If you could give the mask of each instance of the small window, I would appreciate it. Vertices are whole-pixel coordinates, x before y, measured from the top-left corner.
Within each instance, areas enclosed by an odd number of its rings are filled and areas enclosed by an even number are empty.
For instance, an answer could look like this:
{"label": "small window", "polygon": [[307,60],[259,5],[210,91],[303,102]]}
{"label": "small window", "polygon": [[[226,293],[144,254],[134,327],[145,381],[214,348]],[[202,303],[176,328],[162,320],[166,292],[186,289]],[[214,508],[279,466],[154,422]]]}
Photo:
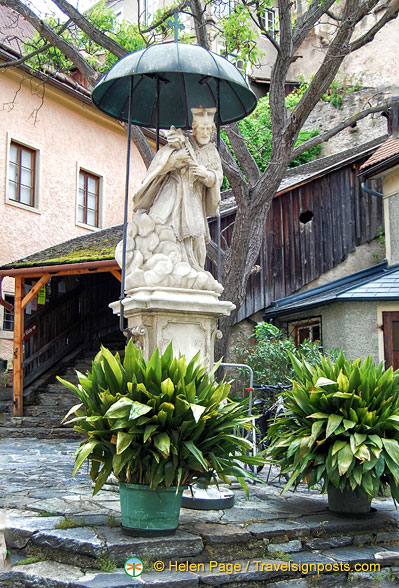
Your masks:
{"label": "small window", "polygon": [[[13,331],[14,329],[14,312],[9,310],[8,309],[4,307],[3,310],[4,310],[3,319],[3,330],[9,331]],[[14,298],[15,297],[6,295],[4,298],[5,301],[13,305],[14,305]]]}
{"label": "small window", "polygon": [[272,9],[267,8],[264,12],[264,16],[262,20],[263,21],[262,23],[265,30],[269,32],[270,35],[274,38],[276,35],[276,18],[275,11]]}
{"label": "small window", "polygon": [[99,212],[100,190],[100,177],[80,169],[79,176],[78,205],[77,212],[77,222],[94,227],[99,227]]}
{"label": "small window", "polygon": [[288,333],[294,340],[296,347],[305,341],[317,341],[321,342],[321,317],[311,317],[313,318],[304,319],[300,321],[293,322],[288,325]]}
{"label": "small window", "polygon": [[153,19],[155,15],[156,8],[157,8],[155,0],[144,0],[144,23],[148,26]]}
{"label": "small window", "polygon": [[233,0],[217,0],[212,3],[213,7],[214,14],[217,19],[224,18],[228,18],[234,9],[235,1]]}
{"label": "small window", "polygon": [[10,201],[17,202],[26,206],[35,207],[36,158],[37,154],[35,150],[11,140],[10,146],[9,157],[8,182],[7,197]]}

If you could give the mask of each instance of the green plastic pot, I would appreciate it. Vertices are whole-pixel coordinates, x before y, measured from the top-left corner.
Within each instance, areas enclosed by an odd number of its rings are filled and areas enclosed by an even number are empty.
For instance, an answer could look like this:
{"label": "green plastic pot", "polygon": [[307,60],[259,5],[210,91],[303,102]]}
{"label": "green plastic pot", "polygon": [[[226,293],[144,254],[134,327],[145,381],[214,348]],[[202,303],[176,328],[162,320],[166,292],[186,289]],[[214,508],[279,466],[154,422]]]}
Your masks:
{"label": "green plastic pot", "polygon": [[330,483],[328,486],[328,503],[330,511],[348,516],[369,513],[371,509],[371,503],[372,497],[360,488],[353,490],[350,488],[346,488],[342,491]]}
{"label": "green plastic pot", "polygon": [[121,512],[121,526],[124,533],[134,536],[162,536],[174,534],[177,529],[182,499],[182,494],[186,487],[180,487],[176,494],[176,487],[165,488],[159,487],[155,490],[145,485],[120,483],[119,485]]}

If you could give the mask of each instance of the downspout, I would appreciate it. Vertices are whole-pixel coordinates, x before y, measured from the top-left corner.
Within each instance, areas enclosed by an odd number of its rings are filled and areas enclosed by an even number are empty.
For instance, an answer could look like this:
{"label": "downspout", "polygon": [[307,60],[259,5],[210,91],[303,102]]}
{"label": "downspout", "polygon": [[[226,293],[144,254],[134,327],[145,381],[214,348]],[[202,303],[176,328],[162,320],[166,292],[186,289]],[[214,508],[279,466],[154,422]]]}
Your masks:
{"label": "downspout", "polygon": [[364,180],[361,184],[361,187],[363,191],[370,195],[371,195],[383,198],[383,194],[375,191],[367,187],[365,182]]}

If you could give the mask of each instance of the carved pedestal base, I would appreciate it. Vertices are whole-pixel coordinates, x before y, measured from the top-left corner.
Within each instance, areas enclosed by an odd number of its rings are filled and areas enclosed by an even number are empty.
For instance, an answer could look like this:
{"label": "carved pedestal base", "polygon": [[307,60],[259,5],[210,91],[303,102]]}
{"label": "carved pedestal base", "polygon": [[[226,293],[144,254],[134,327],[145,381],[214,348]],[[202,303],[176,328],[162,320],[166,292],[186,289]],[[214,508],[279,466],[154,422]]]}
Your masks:
{"label": "carved pedestal base", "polygon": [[[210,291],[168,288],[159,289],[145,288],[137,288],[122,301],[124,308],[124,315],[128,322],[128,327],[132,335],[134,343],[142,348],[144,357],[148,359],[156,347],[163,353],[171,340],[175,356],[181,353],[189,360],[200,350],[202,359],[206,363],[212,364],[214,359],[214,348],[215,338],[222,336],[217,327],[217,319],[222,316],[228,316],[235,307],[231,302],[219,301],[216,293]],[[120,302],[115,302],[110,305],[116,315],[120,313]]]}

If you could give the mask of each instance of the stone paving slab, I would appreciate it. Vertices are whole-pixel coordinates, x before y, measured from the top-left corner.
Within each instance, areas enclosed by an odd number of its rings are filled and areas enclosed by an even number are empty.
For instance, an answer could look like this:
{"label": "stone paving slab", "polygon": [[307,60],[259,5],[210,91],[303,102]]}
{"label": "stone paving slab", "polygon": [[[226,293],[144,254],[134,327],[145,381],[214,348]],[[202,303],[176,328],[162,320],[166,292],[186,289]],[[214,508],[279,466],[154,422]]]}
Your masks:
{"label": "stone paving slab", "polygon": [[65,517],[30,517],[20,517],[16,518],[12,517],[7,517],[6,522],[6,530],[5,535],[8,548],[12,549],[13,548],[21,549],[25,547],[31,538],[33,534],[39,531],[50,529],[54,529],[56,525],[60,523]]}
{"label": "stone paving slab", "polygon": [[[343,518],[328,512],[326,497],[303,490],[281,496],[281,485],[251,486],[249,501],[240,489],[235,489],[236,504],[232,509],[224,511],[198,511],[182,509],[176,536],[157,538],[136,538],[125,536],[117,525],[120,519],[119,497],[114,485],[92,497],[92,484],[83,467],[72,480],[73,454],[79,442],[29,439],[0,439],[0,505],[8,512],[7,536],[8,548],[18,553],[29,553],[32,547],[38,550],[41,557],[56,557],[62,551],[61,563],[40,561],[34,564],[16,566],[0,575],[0,586],[10,588],[79,588],[176,587],[189,588],[203,585],[244,587],[248,581],[278,588],[301,588],[310,584],[300,574],[264,569],[245,568],[231,573],[222,569],[208,571],[210,560],[231,563],[253,561],[268,549],[275,552],[274,557],[281,557],[281,552],[291,552],[288,556],[293,563],[323,563],[377,561],[378,556],[383,565],[393,566],[399,563],[398,530],[399,516],[391,500],[374,500],[379,511],[363,519]],[[205,562],[205,570],[195,573],[189,570],[179,572],[145,573],[137,579],[128,578],[121,568],[111,573],[90,569],[100,565],[97,558],[104,555],[120,566],[128,557],[137,556],[153,562],[156,558],[166,564],[171,561]],[[346,576],[337,573],[320,577],[320,588],[336,588],[347,585]],[[70,529],[55,529],[65,516],[72,517],[78,526]],[[370,580],[356,576],[350,586]],[[45,513],[58,516],[38,516]],[[279,560],[257,559],[263,562]],[[251,555],[250,560],[244,560],[247,554]]]}

